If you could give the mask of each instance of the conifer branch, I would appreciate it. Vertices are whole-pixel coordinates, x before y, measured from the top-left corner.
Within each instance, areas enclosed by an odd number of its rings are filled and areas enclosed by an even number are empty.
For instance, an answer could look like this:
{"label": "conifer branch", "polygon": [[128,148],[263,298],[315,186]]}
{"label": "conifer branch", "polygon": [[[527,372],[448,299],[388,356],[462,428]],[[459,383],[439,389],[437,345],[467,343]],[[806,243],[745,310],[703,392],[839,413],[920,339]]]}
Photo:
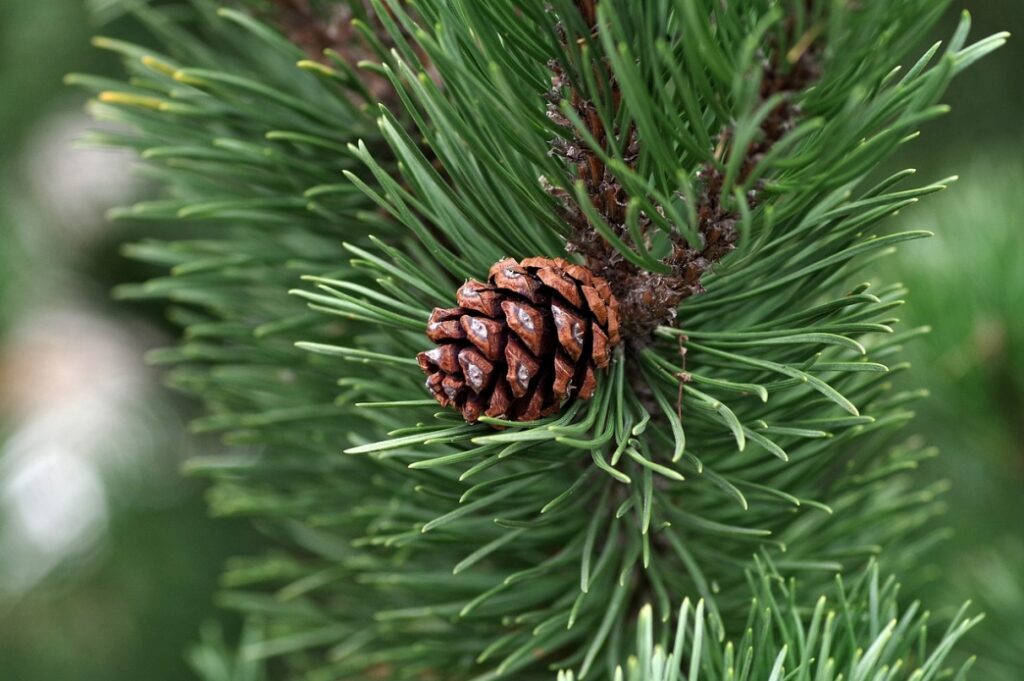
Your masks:
{"label": "conifer branch", "polygon": [[[289,676],[318,679],[359,678],[383,672],[409,679],[550,679],[552,669],[593,680],[635,671],[658,657],[651,644],[683,631],[688,638],[660,678],[634,674],[629,681],[708,679],[908,678],[935,678],[948,668],[940,656],[918,656],[913,613],[887,632],[897,604],[889,581],[843,579],[876,558],[887,573],[932,541],[920,528],[941,510],[940,487],[921,489],[905,473],[933,453],[901,432],[917,393],[892,390],[902,345],[922,330],[898,330],[893,315],[906,293],[899,284],[863,284],[863,269],[898,244],[928,233],[874,233],[883,219],[947,184],[902,187],[910,171],[869,182],[874,170],[924,122],[945,110],[936,103],[953,76],[1001,44],[1001,35],[968,46],[966,18],[943,55],[935,46],[901,76],[894,70],[942,12],[942,2],[812,3],[835,15],[819,37],[806,19],[787,26],[783,4],[799,17],[805,1],[750,0],[746,13],[718,0],[551,1],[564,31],[556,34],[547,4],[499,0],[417,0],[415,16],[398,0],[371,0],[396,48],[378,68],[394,89],[402,112],[355,105],[350,64],[312,64],[295,45],[245,14],[193,0],[196,20],[182,24],[143,3],[134,9],[167,47],[167,54],[107,39],[97,43],[120,53],[132,78],[121,84],[82,75],[69,79],[96,92],[95,114],[133,130],[100,133],[93,141],[140,150],[165,196],[114,212],[115,219],[162,221],[203,235],[132,244],[129,254],[168,269],[168,276],[117,290],[122,297],[169,300],[172,318],[186,329],[181,345],[154,353],[152,360],[175,365],[171,384],[204,399],[207,413],[192,426],[246,449],[190,463],[189,471],[213,479],[210,504],[214,514],[257,517],[273,540],[267,555],[232,562],[221,601],[259,623],[244,640],[246,661],[274,658]],[[533,421],[488,420],[473,426],[428,398],[417,362],[431,308],[452,306],[458,281],[483,276],[500,258],[560,257],[575,234],[551,195],[567,197],[624,261],[657,276],[674,276],[670,250],[690,243],[708,261],[706,231],[733,226],[735,252],[695,278],[707,292],[684,300],[682,323],[659,327],[628,364],[616,353],[592,397]],[[577,133],[591,156],[623,192],[606,210],[551,152],[553,136],[572,143]],[[566,79],[555,122],[542,95],[552,86],[552,58]],[[798,642],[831,631],[843,640],[826,655]],[[700,625],[680,626],[680,602],[705,602]],[[798,575],[811,600],[763,588]],[[595,143],[587,109],[574,107],[570,90],[594,107],[606,137]],[[820,593],[839,606],[841,630],[812,601]],[[681,385],[678,346],[685,333],[689,382]],[[759,46],[786,56],[766,65]],[[750,666],[733,665],[734,654],[750,655]],[[681,390],[685,420],[675,410]]]}
{"label": "conifer branch", "polygon": [[[666,266],[665,271],[653,271],[624,257],[601,232],[576,200],[563,190],[547,185],[559,199],[562,216],[573,228],[567,250],[582,253],[588,266],[609,282],[623,309],[625,339],[639,348],[648,344],[657,326],[674,324],[680,302],[704,290],[700,280],[715,264],[734,250],[739,234],[736,226],[741,217],[732,197],[723,195],[725,154],[736,133],[730,124],[716,134],[714,152],[695,174],[699,191],[693,209],[698,221],[699,243],[691,243],[681,231],[672,232],[669,252],[658,260]],[[635,173],[640,144],[661,144],[659,140],[641,140],[634,120],[620,130],[622,90],[606,56],[596,54],[589,63],[578,65],[575,71],[590,69],[596,82],[607,84],[606,107],[600,107],[580,93],[586,86],[573,80],[570,66],[553,61],[548,64],[553,73],[547,116],[569,134],[552,140],[552,153],[566,160],[574,169],[589,202],[618,239],[640,251],[651,251],[653,232],[651,217],[638,210],[630,216],[630,192],[606,161],[620,150],[622,162]],[[812,84],[820,74],[822,23],[804,27],[803,33],[796,36],[797,18],[788,18],[784,35],[759,53],[764,67],[759,75],[758,106],[770,103],[771,108],[759,123],[756,137],[746,142],[745,149],[731,149],[731,156],[742,155],[735,184],[743,185],[760,160],[797,124],[801,109],[792,97]],[[573,0],[590,35],[583,39],[599,45],[598,0]],[[560,110],[565,92],[578,121],[584,122],[588,136],[584,136]],[[753,187],[744,198],[750,211],[760,203],[760,186]],[[558,29],[564,44],[568,32],[563,22]]]}

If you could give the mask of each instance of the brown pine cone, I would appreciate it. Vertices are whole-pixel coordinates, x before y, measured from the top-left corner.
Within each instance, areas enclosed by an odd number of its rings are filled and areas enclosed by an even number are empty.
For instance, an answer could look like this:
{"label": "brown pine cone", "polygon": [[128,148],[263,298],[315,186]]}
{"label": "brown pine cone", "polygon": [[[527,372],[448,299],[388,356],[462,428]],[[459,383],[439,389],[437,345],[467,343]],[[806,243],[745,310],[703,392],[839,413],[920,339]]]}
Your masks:
{"label": "brown pine cone", "polygon": [[428,376],[426,386],[442,406],[454,406],[469,423],[476,422],[480,415],[517,421],[531,421],[557,412],[575,391],[580,399],[589,399],[596,389],[596,370],[608,367],[613,349],[619,342],[618,304],[606,281],[582,266],[564,260],[538,257],[523,260],[503,259],[491,267],[487,284],[470,279],[457,291],[458,308],[435,308],[428,322],[427,336],[439,346],[418,354],[417,361]]}

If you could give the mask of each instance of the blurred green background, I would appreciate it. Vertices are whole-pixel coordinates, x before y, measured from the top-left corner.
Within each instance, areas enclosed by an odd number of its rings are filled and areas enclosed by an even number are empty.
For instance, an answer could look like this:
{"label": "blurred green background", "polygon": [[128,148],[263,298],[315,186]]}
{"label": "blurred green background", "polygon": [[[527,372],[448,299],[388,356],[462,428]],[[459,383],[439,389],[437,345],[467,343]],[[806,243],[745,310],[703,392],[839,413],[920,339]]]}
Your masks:
{"label": "blurred green background", "polygon": [[170,681],[191,678],[184,651],[197,640],[199,624],[215,617],[232,625],[214,605],[218,575],[225,558],[251,549],[252,538],[245,524],[208,519],[200,486],[179,476],[181,462],[210,446],[184,433],[193,406],[162,389],[156,372],[142,365],[143,352],[172,342],[174,333],[158,308],[122,305],[110,300],[112,286],[151,274],[118,255],[118,243],[143,236],[137,228],[122,233],[103,220],[104,210],[148,190],[130,174],[132,159],[113,153],[72,147],[90,123],[82,93],[62,84],[66,72],[116,74],[117,61],[89,44],[94,33],[147,40],[129,20],[108,15],[102,25],[82,0],[1,0],[0,5],[0,676],[4,681],[125,680]]}
{"label": "blurred green background", "polygon": [[[88,43],[94,33],[147,41],[130,20],[89,10],[84,0],[3,0],[0,4],[0,677],[20,681],[190,679],[184,652],[198,636],[198,623],[215,617],[232,625],[213,606],[218,573],[223,560],[254,545],[245,525],[206,518],[200,488],[177,475],[182,460],[212,446],[184,434],[191,407],[159,388],[159,377],[142,366],[141,354],[174,338],[159,309],[111,303],[108,290],[116,283],[144,279],[148,272],[117,256],[117,243],[146,236],[137,227],[123,233],[103,221],[103,210],[148,191],[130,172],[131,158],[69,146],[90,124],[81,94],[61,85],[68,71],[116,75],[116,65]],[[921,140],[908,147],[897,165],[916,167],[925,182],[955,174],[961,177],[948,191],[904,212],[895,226],[933,229],[936,238],[907,246],[884,266],[890,279],[894,269],[911,290],[911,303],[900,312],[908,327],[930,325],[933,331],[907,349],[916,368],[907,379],[909,387],[926,387],[932,395],[917,405],[916,430],[942,449],[921,475],[952,480],[945,520],[954,534],[937,548],[925,572],[931,578],[921,595],[932,608],[953,608],[969,597],[989,615],[972,642],[982,656],[974,679],[1012,681],[1024,678],[1024,239],[1024,171],[1021,75],[1024,71],[1024,44],[1017,40],[957,81],[947,98],[954,112],[927,127]],[[973,0],[959,4],[973,13],[976,36],[1003,30],[1024,36],[1024,1]],[[957,18],[952,12],[935,37],[948,36]]]}

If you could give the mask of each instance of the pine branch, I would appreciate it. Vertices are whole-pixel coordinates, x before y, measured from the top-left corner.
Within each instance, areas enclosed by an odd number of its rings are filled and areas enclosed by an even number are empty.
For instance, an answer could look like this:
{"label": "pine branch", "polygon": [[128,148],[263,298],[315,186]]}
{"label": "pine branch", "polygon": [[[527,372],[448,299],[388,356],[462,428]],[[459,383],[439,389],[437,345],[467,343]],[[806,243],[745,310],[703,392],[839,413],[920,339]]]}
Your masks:
{"label": "pine branch", "polygon": [[[639,614],[635,653],[608,678],[618,681],[682,681],[689,678],[779,681],[785,679],[826,681],[883,677],[895,670],[904,670],[912,678],[931,678],[939,675],[952,646],[979,623],[981,617],[969,618],[959,612],[931,653],[918,649],[918,643],[926,637],[928,614],[920,614],[917,602],[902,612],[897,597],[899,586],[894,580],[880,581],[876,565],[857,580],[847,584],[839,583],[837,603],[830,605],[824,596],[810,609],[810,617],[795,611],[793,604],[799,601],[793,585],[784,586],[770,566],[758,565],[758,571],[750,576],[756,594],[748,620],[750,624],[741,640],[723,644],[707,638],[703,601],[694,607],[686,600],[677,614],[675,636],[657,636],[653,609],[647,605]],[[964,678],[974,662],[973,658],[961,664],[955,678]],[[559,681],[576,681],[574,672],[559,673]],[[770,604],[773,609],[761,610],[762,604]],[[867,617],[856,617],[852,613],[864,613]],[[689,642],[689,659],[684,655]]]}
{"label": "pine branch", "polygon": [[[748,628],[751,595],[768,596],[748,575],[770,560],[773,582],[799,573],[805,590],[846,602],[833,578],[877,558],[885,571],[903,568],[930,538],[919,530],[941,510],[941,486],[920,490],[905,473],[933,453],[902,432],[917,394],[892,391],[902,345],[920,332],[895,327],[904,292],[899,285],[860,284],[874,260],[924,232],[885,233],[878,223],[946,183],[904,189],[909,172],[870,185],[866,178],[924,122],[944,111],[935,103],[952,77],[1005,40],[1000,35],[965,48],[967,21],[941,56],[935,47],[899,79],[893,69],[943,8],[929,0],[849,6],[827,2],[828,20],[812,42],[813,20],[791,25],[773,2],[753,2],[748,13],[730,12],[715,0],[597,3],[595,39],[570,0],[553,1],[554,9],[504,0],[483,3],[423,0],[412,15],[399,3],[371,3],[395,47],[380,69],[397,95],[401,113],[382,108],[376,122],[352,98],[368,99],[347,64],[311,64],[302,50],[250,17],[195,0],[196,15],[209,33],[199,40],[156,9],[135,8],[173,53],[100,40],[123,55],[132,80],[126,84],[71,77],[99,93],[94,112],[135,131],[97,136],[97,142],[139,149],[166,196],[114,213],[121,219],[167,221],[182,235],[130,247],[131,254],[168,267],[170,276],[119,290],[123,296],[168,299],[186,339],[152,359],[173,364],[172,385],[202,397],[208,410],[195,429],[222,433],[237,455],[193,461],[189,471],[212,478],[211,507],[216,514],[256,517],[275,548],[265,557],[235,561],[225,575],[224,604],[263,622],[247,646],[247,659],[280,658],[289,675],[333,679],[387,672],[400,678],[548,678],[547,667],[613,677],[639,627],[646,646],[647,602],[665,627],[655,638],[666,641],[684,598],[704,600],[709,677]],[[553,194],[569,196],[620,257],[653,276],[672,274],[665,260],[673,246],[706,244],[701,231],[735,219],[736,248],[699,280],[706,292],[683,300],[677,326],[658,326],[647,344],[616,356],[590,402],[574,401],[544,420],[470,425],[428,399],[416,360],[431,307],[451,307],[456,286],[504,257],[562,256],[575,234]],[[586,146],[626,194],[624,241],[550,144],[567,130],[548,117],[552,60],[600,116],[607,143]],[[871,650],[881,630],[870,598],[852,600],[845,651]],[[586,74],[600,52],[622,95],[609,116],[608,84]],[[766,607],[807,622],[814,608],[789,596]],[[593,133],[565,95],[558,109],[583,141]],[[751,669],[771,677],[781,646],[764,645]],[[783,44],[797,65],[808,54],[807,75],[786,75]],[[628,163],[623,145],[633,129],[638,143]],[[687,336],[687,366],[679,365],[679,336]],[[854,661],[851,673],[875,673],[876,665]],[[800,633],[788,627],[777,636],[798,643]],[[642,214],[646,239],[632,237]]]}
{"label": "pine branch", "polygon": [[[691,244],[682,233],[672,232],[669,253],[657,260],[666,267],[661,271],[651,271],[620,253],[566,191],[551,188],[562,204],[561,215],[574,230],[567,249],[583,254],[587,265],[610,283],[622,306],[626,337],[639,347],[647,344],[658,325],[673,325],[681,301],[702,291],[701,278],[717,262],[734,250],[740,216],[730,196],[722,196],[726,181],[724,157],[736,132],[730,123],[711,139],[717,144],[713,155],[696,174],[698,193],[693,210],[697,218],[698,243]],[[606,121],[631,120],[628,112],[622,111],[623,94],[609,57],[600,53],[598,1],[580,0],[577,4],[587,36],[568,36],[564,23],[557,27],[564,46],[569,41],[591,45],[596,54],[588,63],[573,65],[550,64],[554,74],[547,115],[571,135],[553,139],[553,152],[570,163],[605,229],[611,229],[616,237],[635,251],[649,254],[656,229],[648,215],[632,206],[630,193],[605,161],[620,152],[627,169],[635,173],[641,139],[634,119],[625,130],[607,130]],[[737,184],[744,184],[756,167],[780,140],[796,127],[800,110],[791,98],[811,85],[820,71],[822,18],[812,16],[813,8],[808,6],[800,24],[818,23],[800,27],[794,15],[787,18],[782,44],[770,45],[759,57],[763,62],[755,108],[767,110],[757,125],[758,133],[730,157],[740,156]],[[583,94],[588,79],[608,85],[600,107]],[[749,212],[756,209],[761,199],[759,189],[755,184],[744,197]],[[575,114],[571,120],[558,109],[565,92]],[[586,127],[586,136],[573,129],[573,121],[579,121]],[[574,85],[572,72],[579,74],[584,70],[593,71],[594,75],[576,76],[581,82]],[[664,209],[656,205],[655,210],[664,216]]]}

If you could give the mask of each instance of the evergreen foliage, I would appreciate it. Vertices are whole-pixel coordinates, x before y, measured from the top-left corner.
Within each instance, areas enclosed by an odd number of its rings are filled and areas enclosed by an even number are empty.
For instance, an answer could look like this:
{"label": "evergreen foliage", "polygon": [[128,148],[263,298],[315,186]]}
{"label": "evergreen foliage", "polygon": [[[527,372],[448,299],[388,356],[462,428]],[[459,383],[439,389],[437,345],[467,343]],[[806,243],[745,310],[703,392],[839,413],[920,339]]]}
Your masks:
{"label": "evergreen foliage", "polygon": [[[113,213],[119,219],[165,223],[168,237],[127,246],[127,254],[168,268],[169,276],[117,290],[123,298],[165,299],[185,334],[181,346],[152,353],[176,386],[203,399],[207,412],[194,429],[221,433],[231,452],[188,468],[213,480],[209,504],[217,515],[250,515],[271,540],[267,556],[237,559],[226,571],[223,603],[251,620],[238,665],[208,646],[194,661],[209,680],[259,679],[262,659],[282,678],[552,678],[697,679],[933,679],[945,674],[948,649],[975,621],[959,615],[933,643],[916,606],[901,607],[890,571],[912,578],[917,556],[937,538],[921,529],[940,509],[941,486],[919,489],[907,472],[933,453],[903,429],[918,393],[893,391],[891,375],[906,368],[900,348],[922,330],[898,328],[903,287],[875,279],[875,261],[925,231],[886,233],[884,220],[949,181],[913,186],[911,170],[880,178],[875,170],[944,108],[938,101],[951,78],[1006,40],[1002,34],[967,46],[968,17],[949,42],[898,68],[947,5],[931,0],[876,2],[675,0],[525,3],[508,0],[351,3],[355,30],[378,63],[352,64],[337,50],[319,62],[260,20],[274,15],[258,2],[248,12],[194,0],[188,9],[133,6],[164,51],[98,38],[97,45],[122,53],[130,78],[124,84],[76,74],[69,79],[98,93],[93,112],[127,131],[95,133],[92,142],[138,149],[163,196]],[[456,287],[503,257],[564,256],[583,225],[636,274],[673,277],[673,245],[702,246],[714,228],[735,235],[735,250],[708,267],[698,289],[652,335],[621,347],[594,398],[541,421],[464,423],[425,395],[416,358],[431,308],[453,306]],[[579,140],[627,198],[622,222],[611,221],[560,149]],[[578,114],[581,100],[596,112],[604,138]],[[383,96],[357,68],[391,84]]]}

